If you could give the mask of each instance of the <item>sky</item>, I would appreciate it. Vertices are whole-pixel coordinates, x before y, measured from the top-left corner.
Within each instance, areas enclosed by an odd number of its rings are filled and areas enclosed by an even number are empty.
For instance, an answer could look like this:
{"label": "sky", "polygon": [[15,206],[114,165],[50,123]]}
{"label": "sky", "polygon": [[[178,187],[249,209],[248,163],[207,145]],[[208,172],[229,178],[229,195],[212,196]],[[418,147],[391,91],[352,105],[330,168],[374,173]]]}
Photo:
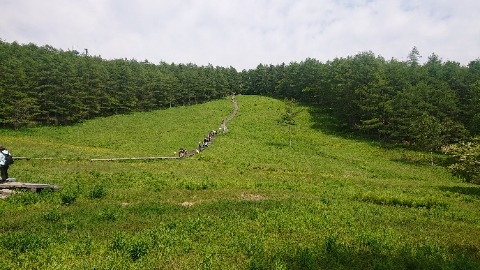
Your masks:
{"label": "sky", "polygon": [[0,0],[0,39],[10,43],[15,41],[21,44],[49,45],[62,50],[76,50],[83,53],[87,48],[89,53],[107,59],[133,59],[155,63],[195,64],[200,66],[209,65],[235,68],[239,71],[256,68],[259,64],[270,65],[303,61],[307,58],[314,58],[322,62],[370,51],[389,60],[393,58],[404,62],[414,46],[418,48],[424,62],[434,53],[444,61],[454,61],[464,65],[480,58],[480,1],[476,0],[254,0],[45,0]]}

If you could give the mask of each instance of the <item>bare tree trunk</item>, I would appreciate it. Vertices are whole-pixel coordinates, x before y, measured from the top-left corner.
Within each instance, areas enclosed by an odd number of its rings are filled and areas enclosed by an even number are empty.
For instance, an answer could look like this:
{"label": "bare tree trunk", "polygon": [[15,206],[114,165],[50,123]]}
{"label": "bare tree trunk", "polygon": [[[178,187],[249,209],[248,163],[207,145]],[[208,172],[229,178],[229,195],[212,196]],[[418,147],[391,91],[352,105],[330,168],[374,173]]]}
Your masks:
{"label": "bare tree trunk", "polygon": [[289,147],[292,147],[292,134],[291,125],[289,125]]}

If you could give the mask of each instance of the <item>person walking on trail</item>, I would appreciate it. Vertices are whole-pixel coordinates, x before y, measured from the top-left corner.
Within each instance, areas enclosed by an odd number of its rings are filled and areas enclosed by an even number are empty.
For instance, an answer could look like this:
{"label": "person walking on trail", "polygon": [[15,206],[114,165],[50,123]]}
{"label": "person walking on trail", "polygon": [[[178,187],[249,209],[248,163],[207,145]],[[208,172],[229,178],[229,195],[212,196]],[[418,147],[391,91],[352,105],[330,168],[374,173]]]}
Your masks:
{"label": "person walking on trail", "polygon": [[222,133],[226,133],[227,131],[226,123],[225,119],[223,120],[222,120],[220,129],[222,130]]}
{"label": "person walking on trail", "polygon": [[9,177],[8,176],[8,169],[11,164],[13,164],[13,159],[11,153],[2,145],[0,145],[0,163],[1,179],[0,183],[5,183]]}

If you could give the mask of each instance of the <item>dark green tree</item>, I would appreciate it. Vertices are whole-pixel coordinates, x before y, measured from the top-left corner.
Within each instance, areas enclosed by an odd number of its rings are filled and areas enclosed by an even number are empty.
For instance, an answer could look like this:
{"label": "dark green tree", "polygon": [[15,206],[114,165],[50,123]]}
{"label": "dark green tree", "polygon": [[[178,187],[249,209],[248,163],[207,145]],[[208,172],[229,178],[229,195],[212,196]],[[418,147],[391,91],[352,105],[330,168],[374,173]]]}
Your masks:
{"label": "dark green tree", "polygon": [[432,116],[425,112],[413,121],[412,121],[410,126],[409,131],[411,135],[415,141],[416,146],[430,153],[430,157],[431,165],[434,165],[433,153],[441,148],[445,144],[445,140],[444,136],[445,128],[442,124],[436,117]]}
{"label": "dark green tree", "polygon": [[413,66],[411,67],[416,67],[420,65],[419,61],[420,61],[421,56],[419,51],[417,47],[415,45],[411,50],[408,55],[407,60],[408,65]]}

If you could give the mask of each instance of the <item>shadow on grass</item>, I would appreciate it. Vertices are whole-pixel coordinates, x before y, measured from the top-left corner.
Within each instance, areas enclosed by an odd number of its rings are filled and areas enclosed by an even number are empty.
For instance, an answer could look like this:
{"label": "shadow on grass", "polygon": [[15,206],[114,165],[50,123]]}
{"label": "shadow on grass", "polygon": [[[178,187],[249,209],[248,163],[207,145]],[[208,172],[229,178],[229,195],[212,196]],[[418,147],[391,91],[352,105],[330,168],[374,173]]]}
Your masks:
{"label": "shadow on grass", "polygon": [[272,142],[268,142],[267,145],[278,149],[288,148],[289,147],[288,143],[284,143],[276,142],[270,141]]}
{"label": "shadow on grass", "polygon": [[448,192],[459,193],[459,194],[475,196],[480,198],[480,186],[476,187],[475,186],[471,187],[461,187],[455,186],[457,187],[452,187],[442,186],[444,187],[439,187],[440,190]]}
{"label": "shadow on grass", "polygon": [[295,248],[290,246],[275,254],[268,254],[263,251],[258,253],[254,253],[249,262],[248,269],[366,269],[480,269],[480,259],[477,248],[473,247],[456,246],[445,249],[427,245],[418,247],[405,246],[396,250],[392,250],[375,242],[364,243],[357,247],[353,248],[339,242],[333,237],[327,237],[323,245],[308,247]]}
{"label": "shadow on grass", "polygon": [[[431,166],[431,162],[430,155],[427,153],[420,151],[412,149],[409,149],[409,154],[404,153],[401,157],[391,159],[392,161],[400,163],[407,165],[418,166],[424,167],[425,166]],[[435,154],[434,159],[434,164],[446,167],[445,162],[445,158],[441,156]]]}
{"label": "shadow on grass", "polygon": [[348,138],[361,138],[357,134],[348,129],[348,127],[339,120],[330,112],[326,109],[315,106],[309,106],[308,111],[313,120],[313,124],[312,128],[319,130],[329,135],[333,135]]}
{"label": "shadow on grass", "polygon": [[367,143],[372,145],[379,146],[386,148],[393,148],[398,146],[389,144],[380,140],[379,138],[369,134],[363,133],[359,130],[354,130],[349,128],[347,124],[337,118],[332,112],[327,109],[320,107],[316,106],[312,106],[304,105],[308,107],[308,111],[310,115],[313,122],[312,128],[320,131],[328,135],[331,135],[346,139],[351,140]]}
{"label": "shadow on grass", "polygon": [[[417,149],[403,145],[389,142],[382,140],[378,135],[368,134],[359,130],[349,129],[347,125],[340,120],[330,111],[324,108],[309,105],[308,110],[314,124],[311,128],[321,131],[326,134],[335,136],[350,140],[366,143],[374,146],[378,146],[387,149],[409,150],[404,152],[403,156],[391,160],[408,165],[421,166],[427,166],[431,164],[430,154],[421,149]],[[440,153],[434,153],[434,164],[442,166],[447,166],[450,164],[445,156]]]}

